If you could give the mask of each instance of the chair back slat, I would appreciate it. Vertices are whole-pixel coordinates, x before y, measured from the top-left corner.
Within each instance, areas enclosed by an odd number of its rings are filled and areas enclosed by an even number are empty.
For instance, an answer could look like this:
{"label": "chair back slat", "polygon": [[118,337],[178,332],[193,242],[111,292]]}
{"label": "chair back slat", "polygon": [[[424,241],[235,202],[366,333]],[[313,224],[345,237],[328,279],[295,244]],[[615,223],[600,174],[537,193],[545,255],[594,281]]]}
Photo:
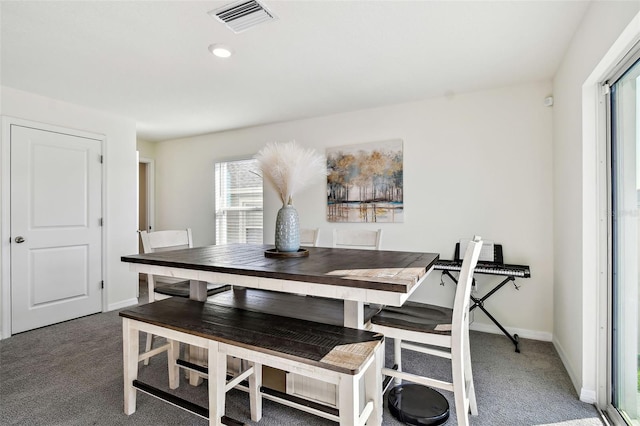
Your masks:
{"label": "chair back slat", "polygon": [[[150,232],[144,231],[139,231],[144,253],[152,253],[162,251],[175,250],[183,248],[193,248],[192,233],[191,228],[179,230],[167,230]],[[168,277],[159,277],[151,274],[147,274],[149,302],[153,302],[160,297],[168,297],[160,295],[155,292],[155,288],[160,285],[174,284],[185,280]]]}
{"label": "chair back slat", "polygon": [[352,229],[333,229],[333,248],[352,248],[365,249],[380,250],[381,244],[382,229],[374,230]]}
{"label": "chair back slat", "polygon": [[311,228],[300,228],[300,245],[302,246],[317,247],[319,240],[319,228],[309,229]]}
{"label": "chair back slat", "polygon": [[140,231],[144,253],[151,253],[169,249],[173,250],[181,248],[190,248],[193,246],[191,229],[188,228],[183,230],[170,230],[150,232],[144,231]]}

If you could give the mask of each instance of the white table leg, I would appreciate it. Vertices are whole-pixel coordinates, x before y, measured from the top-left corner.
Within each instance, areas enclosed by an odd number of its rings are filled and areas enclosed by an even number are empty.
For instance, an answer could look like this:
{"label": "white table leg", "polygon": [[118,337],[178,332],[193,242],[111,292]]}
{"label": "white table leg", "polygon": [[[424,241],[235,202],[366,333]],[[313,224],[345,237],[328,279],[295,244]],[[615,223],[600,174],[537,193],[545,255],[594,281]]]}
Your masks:
{"label": "white table leg", "polygon": [[344,300],[344,326],[347,327],[359,329],[364,329],[364,303],[358,301]]}
{"label": "white table leg", "polygon": [[195,280],[190,280],[190,294],[189,298],[193,300],[202,301],[207,301],[207,282]]}

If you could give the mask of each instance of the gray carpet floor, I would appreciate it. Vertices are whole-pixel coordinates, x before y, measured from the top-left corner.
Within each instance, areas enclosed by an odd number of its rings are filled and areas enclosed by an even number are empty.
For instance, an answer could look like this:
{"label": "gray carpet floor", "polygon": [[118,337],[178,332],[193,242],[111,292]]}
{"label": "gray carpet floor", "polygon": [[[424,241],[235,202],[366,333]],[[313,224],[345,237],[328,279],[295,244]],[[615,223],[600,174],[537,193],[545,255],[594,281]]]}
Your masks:
{"label": "gray carpet floor", "polygon": [[[208,421],[139,392],[136,412],[130,416],[123,415],[122,341],[120,317],[116,311],[89,316],[16,335],[0,342],[0,425],[207,425]],[[521,353],[515,353],[511,342],[503,336],[476,332],[471,332],[472,361],[478,402],[479,415],[471,418],[471,425],[603,425],[594,406],[579,401],[564,367],[551,343],[522,339]],[[258,423],[251,422],[246,393],[232,389],[227,396],[227,415],[251,425],[327,425],[336,423],[269,401],[264,400],[263,419]],[[429,371],[432,377],[450,380],[450,370],[445,359],[433,359],[424,355],[403,351],[404,363],[406,371]],[[153,358],[149,366],[141,366],[139,376],[141,380],[167,389],[166,357],[161,355]],[[206,386],[192,387],[183,381],[176,394],[206,406]],[[452,394],[443,391],[453,410],[447,425],[456,425]],[[400,425],[384,407],[384,425]],[[392,342],[387,343],[387,361],[391,360]]]}

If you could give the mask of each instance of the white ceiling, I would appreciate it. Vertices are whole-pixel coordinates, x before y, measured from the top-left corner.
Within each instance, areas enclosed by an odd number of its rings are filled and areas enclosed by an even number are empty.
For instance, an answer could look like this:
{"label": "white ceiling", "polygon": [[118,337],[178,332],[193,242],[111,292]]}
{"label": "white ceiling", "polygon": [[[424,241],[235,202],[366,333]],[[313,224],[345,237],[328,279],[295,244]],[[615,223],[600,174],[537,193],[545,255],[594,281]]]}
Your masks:
{"label": "white ceiling", "polygon": [[[137,123],[139,139],[155,141],[307,117],[329,114],[552,78],[589,3],[585,1],[290,1],[264,0],[264,4],[279,18],[236,35],[206,13],[232,1],[1,1],[1,85],[11,87],[128,117]],[[212,43],[225,43],[235,48],[235,56],[224,61],[211,55],[207,48]]]}

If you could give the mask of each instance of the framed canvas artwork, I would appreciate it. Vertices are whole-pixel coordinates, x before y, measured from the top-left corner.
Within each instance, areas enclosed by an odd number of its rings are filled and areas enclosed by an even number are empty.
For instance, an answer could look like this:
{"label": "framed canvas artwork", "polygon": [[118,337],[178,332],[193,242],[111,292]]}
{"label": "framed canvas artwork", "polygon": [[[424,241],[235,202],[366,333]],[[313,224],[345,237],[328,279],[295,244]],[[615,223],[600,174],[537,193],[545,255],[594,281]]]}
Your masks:
{"label": "framed canvas artwork", "polygon": [[403,142],[399,139],[328,148],[327,153],[327,198],[328,202],[327,217],[328,222],[362,222],[395,223],[403,222]]}

